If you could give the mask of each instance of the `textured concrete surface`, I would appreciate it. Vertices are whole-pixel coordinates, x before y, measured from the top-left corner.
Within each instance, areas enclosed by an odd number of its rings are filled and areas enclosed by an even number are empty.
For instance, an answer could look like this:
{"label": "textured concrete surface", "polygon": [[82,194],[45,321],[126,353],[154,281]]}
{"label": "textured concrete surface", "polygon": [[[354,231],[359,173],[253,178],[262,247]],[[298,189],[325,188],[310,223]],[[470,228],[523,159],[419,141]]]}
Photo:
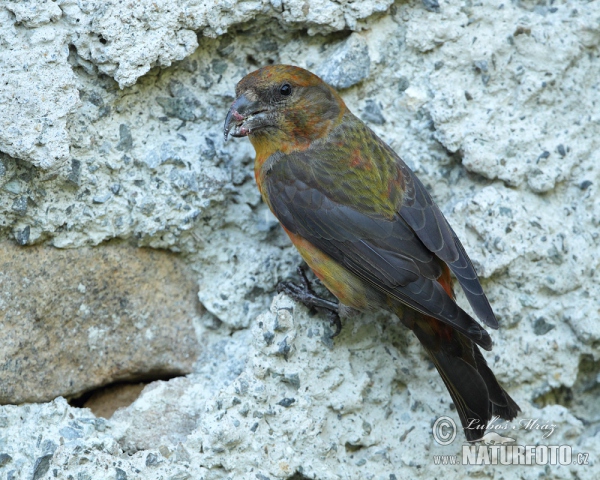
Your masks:
{"label": "textured concrete surface", "polygon": [[[466,472],[485,478],[495,478],[494,470],[505,478],[595,478],[597,461],[593,456],[590,466],[501,466],[491,467],[435,466],[434,455],[461,453],[462,439],[444,448],[433,441],[430,428],[440,413],[451,413],[450,402],[435,370],[427,361],[418,342],[398,321],[383,314],[372,319],[362,315],[349,320],[332,346],[328,321],[309,316],[306,309],[279,295],[268,312],[260,316],[251,328],[226,339],[216,339],[207,353],[214,362],[201,359],[202,371],[184,378],[150,384],[130,407],[117,411],[110,420],[94,417],[89,410],[68,407],[62,398],[47,404],[0,408],[0,451],[11,458],[3,468],[26,479],[44,468],[45,473],[36,478],[102,478],[167,479],[300,478],[334,479],[377,478],[432,478],[443,473],[446,478],[465,478]],[[522,419],[539,419],[544,424],[551,422],[553,430],[547,440],[548,431],[516,425],[503,435],[518,439],[519,444],[572,445],[574,453],[599,451],[598,436],[590,433],[584,422],[562,405],[536,406],[526,401],[531,393],[529,382],[512,382],[511,388],[524,408]],[[505,383],[511,378],[506,367],[511,355],[499,353],[493,366]],[[592,401],[587,405],[595,411],[595,393],[578,391]],[[513,328],[507,339],[516,343],[518,334]],[[9,439],[17,432],[21,441],[17,444]],[[576,415],[589,415],[584,407]]]}
{"label": "textured concrete surface", "polygon": [[[475,262],[501,324],[488,362],[524,410],[523,416],[557,424],[549,440],[536,430],[515,432],[519,444],[568,444],[597,463],[600,452],[598,425],[599,360],[600,166],[600,2],[350,2],[219,2],[215,5],[160,0],[129,5],[116,2],[5,2],[0,5],[0,102],[4,108],[0,127],[0,236],[21,245],[45,243],[61,248],[80,248],[120,237],[138,245],[177,251],[194,270],[200,300],[212,315],[195,320],[195,331],[206,347],[190,376],[147,386],[139,399],[106,422],[57,400],[48,404],[2,407],[0,423],[0,470],[13,478],[79,478],[289,478],[302,466],[306,478],[464,478],[466,473],[486,478],[594,478],[594,466],[496,467],[434,466],[433,454],[459,452],[462,438],[444,449],[433,442],[430,429],[436,417],[447,414],[457,420],[444,389],[411,339],[392,319],[354,319],[332,347],[316,341],[312,328],[325,329],[322,318],[307,318],[298,306],[281,332],[269,328],[281,305],[266,315],[278,280],[291,274],[299,259],[258,197],[252,174],[253,151],[247,141],[223,142],[221,127],[237,81],[251,70],[272,62],[291,63],[316,71],[340,88],[346,103],[407,161],[431,191]],[[290,355],[273,355],[287,334]],[[263,342],[273,330],[273,345]]]}
{"label": "textured concrete surface", "polygon": [[20,247],[4,241],[0,246],[0,337],[2,341],[0,352],[0,369],[2,376],[0,387],[0,404],[49,401],[59,396],[74,396],[112,382],[186,374],[190,373],[200,350],[193,324],[194,318],[203,314],[195,292],[196,286],[187,267],[180,258],[170,253],[136,248],[126,245],[106,245],[101,248],[87,248],[64,250],[43,246]]}

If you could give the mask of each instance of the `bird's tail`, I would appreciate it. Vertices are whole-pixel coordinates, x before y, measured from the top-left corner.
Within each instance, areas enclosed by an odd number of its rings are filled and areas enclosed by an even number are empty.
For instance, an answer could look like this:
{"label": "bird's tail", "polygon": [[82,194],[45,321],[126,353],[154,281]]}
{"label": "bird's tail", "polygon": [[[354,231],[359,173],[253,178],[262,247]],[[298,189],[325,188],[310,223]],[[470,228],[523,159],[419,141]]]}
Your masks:
{"label": "bird's tail", "polygon": [[487,425],[494,415],[509,421],[515,418],[520,410],[519,406],[500,385],[477,346],[463,335],[435,319],[416,313],[417,317],[412,325],[412,329],[429,354],[436,368],[443,380],[457,409],[467,441],[479,440],[484,434]]}

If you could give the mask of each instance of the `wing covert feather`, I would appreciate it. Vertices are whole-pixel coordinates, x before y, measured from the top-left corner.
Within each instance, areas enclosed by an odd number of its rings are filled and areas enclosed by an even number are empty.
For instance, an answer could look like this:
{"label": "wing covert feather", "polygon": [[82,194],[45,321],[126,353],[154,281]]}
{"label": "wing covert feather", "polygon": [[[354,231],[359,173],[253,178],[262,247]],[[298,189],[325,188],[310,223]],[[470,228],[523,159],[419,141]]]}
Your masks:
{"label": "wing covert feather", "polygon": [[426,247],[400,215],[389,218],[374,214],[368,215],[346,205],[341,205],[331,199],[313,185],[309,185],[290,172],[282,162],[271,170],[266,182],[271,208],[287,230],[304,238],[376,289],[385,292],[404,304],[453,326],[484,348],[491,349],[491,340],[487,332],[454,302],[436,280],[442,272],[439,260]]}

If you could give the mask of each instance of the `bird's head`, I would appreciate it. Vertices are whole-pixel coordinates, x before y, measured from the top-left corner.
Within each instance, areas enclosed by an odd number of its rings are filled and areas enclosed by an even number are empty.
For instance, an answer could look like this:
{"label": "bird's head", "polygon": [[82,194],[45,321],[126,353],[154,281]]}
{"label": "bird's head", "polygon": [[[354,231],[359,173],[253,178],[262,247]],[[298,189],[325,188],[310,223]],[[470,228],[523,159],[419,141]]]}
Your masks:
{"label": "bird's head", "polygon": [[344,102],[334,89],[310,72],[301,68],[287,65],[272,65],[256,70],[245,77],[236,85],[236,98],[231,107],[226,118],[224,128],[225,139],[230,134],[234,137],[248,136],[256,150],[294,150],[326,135],[329,130],[339,122],[346,109]]}

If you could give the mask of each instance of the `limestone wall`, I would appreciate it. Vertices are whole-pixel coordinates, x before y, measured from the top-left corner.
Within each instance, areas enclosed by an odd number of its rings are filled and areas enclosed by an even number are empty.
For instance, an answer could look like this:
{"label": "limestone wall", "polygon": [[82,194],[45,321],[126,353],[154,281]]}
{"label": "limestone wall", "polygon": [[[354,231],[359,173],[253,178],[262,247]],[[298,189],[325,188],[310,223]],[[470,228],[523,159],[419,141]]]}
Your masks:
{"label": "limestone wall", "polygon": [[[449,415],[458,421],[445,388],[409,332],[385,314],[348,320],[341,336],[330,342],[328,322],[273,292],[278,281],[293,274],[299,258],[258,195],[252,172],[253,150],[246,139],[223,142],[222,125],[238,79],[268,63],[289,63],[311,69],[339,89],[349,107],[398,152],[424,182],[463,241],[501,323],[487,361],[523,409],[523,418],[555,423],[555,432],[545,440],[540,431],[510,430],[519,444],[571,445],[574,452],[588,452],[595,465],[600,454],[600,301],[600,1],[409,1],[232,1],[2,0],[0,8],[0,326],[5,343],[0,350],[0,396],[7,405],[0,408],[0,478],[155,479],[296,478],[465,478],[465,466],[434,466],[433,455],[459,453],[462,437],[446,448],[434,443],[430,428],[438,416]],[[58,399],[122,378],[134,379],[157,373],[191,372],[188,376],[150,384],[133,404],[106,420]],[[595,478],[593,467],[480,467],[468,470],[485,478],[539,478]],[[57,373],[48,351],[50,345],[72,363]],[[78,352],[61,353],[61,329],[71,335],[65,345]],[[121,376],[115,351],[128,362],[128,375]],[[16,394],[19,377],[30,382]]]}

